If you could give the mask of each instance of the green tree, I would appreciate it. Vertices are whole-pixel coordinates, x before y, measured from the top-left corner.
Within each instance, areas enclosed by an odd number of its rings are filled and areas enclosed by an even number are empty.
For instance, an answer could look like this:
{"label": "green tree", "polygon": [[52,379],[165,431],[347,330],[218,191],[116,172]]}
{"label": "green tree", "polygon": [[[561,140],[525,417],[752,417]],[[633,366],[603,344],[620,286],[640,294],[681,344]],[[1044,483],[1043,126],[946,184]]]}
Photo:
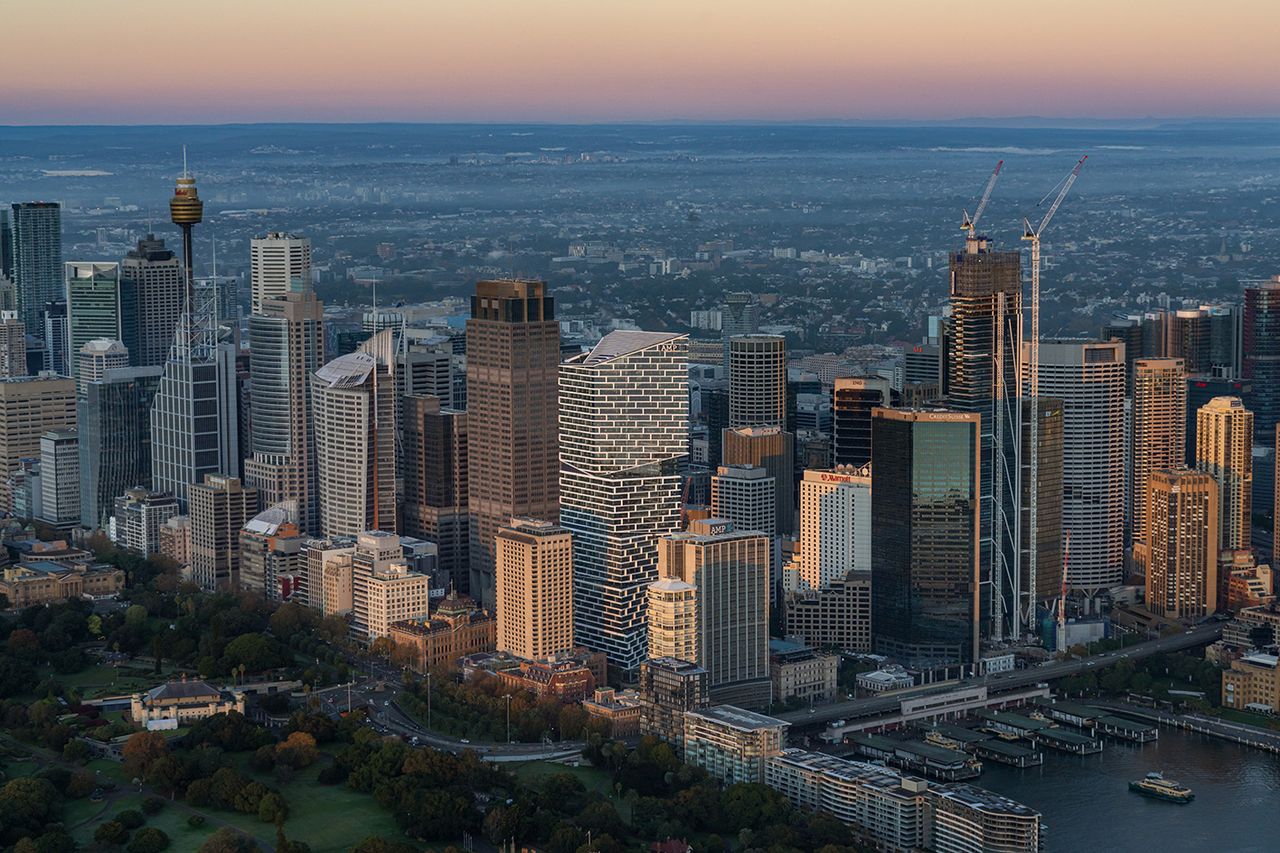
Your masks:
{"label": "green tree", "polygon": [[156,827],[145,827],[138,831],[128,846],[128,853],[159,853],[170,846],[170,838],[166,833]]}
{"label": "green tree", "polygon": [[223,827],[215,831],[200,847],[197,853],[256,853],[260,848],[251,839],[228,827]]}
{"label": "green tree", "polygon": [[7,782],[0,790],[0,837],[12,844],[25,837],[37,837],[43,833],[47,825],[56,822],[60,814],[60,802],[56,789],[47,779],[36,777],[20,777]]}
{"label": "green tree", "polygon": [[282,823],[288,817],[288,807],[284,798],[279,793],[271,792],[261,797],[258,807],[257,814],[259,820],[265,823]]}
{"label": "green tree", "polygon": [[113,846],[121,846],[128,840],[129,830],[118,821],[112,820],[102,824],[95,830],[94,839],[98,844]]}

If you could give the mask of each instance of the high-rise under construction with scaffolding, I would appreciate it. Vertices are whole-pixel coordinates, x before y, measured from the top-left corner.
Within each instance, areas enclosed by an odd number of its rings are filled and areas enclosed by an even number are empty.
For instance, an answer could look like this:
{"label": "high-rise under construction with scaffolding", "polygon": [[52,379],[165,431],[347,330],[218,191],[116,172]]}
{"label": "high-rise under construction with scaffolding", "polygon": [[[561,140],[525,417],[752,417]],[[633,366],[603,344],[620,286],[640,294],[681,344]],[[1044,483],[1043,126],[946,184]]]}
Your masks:
{"label": "high-rise under construction with scaffolding", "polygon": [[980,414],[980,531],[979,566],[981,634],[997,639],[1020,634],[1026,610],[1017,566],[1020,546],[1019,506],[1021,493],[1019,453],[1022,420],[1020,398],[1022,322],[1021,255],[1015,251],[994,251],[986,237],[969,236],[964,249],[950,256],[951,345],[947,364],[948,398],[951,409]]}

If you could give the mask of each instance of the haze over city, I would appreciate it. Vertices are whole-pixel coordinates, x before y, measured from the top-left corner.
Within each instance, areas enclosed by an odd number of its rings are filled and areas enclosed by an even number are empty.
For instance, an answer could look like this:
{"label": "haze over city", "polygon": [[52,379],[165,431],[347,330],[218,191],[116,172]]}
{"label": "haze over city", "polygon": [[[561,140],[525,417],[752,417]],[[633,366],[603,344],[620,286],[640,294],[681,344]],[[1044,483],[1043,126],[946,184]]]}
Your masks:
{"label": "haze over city", "polygon": [[1272,851],[1280,834],[1280,523],[1280,86],[1274,69],[1280,7],[1260,0],[1043,3],[407,0],[180,3],[46,0],[0,14],[0,853],[476,853],[1044,853],[1048,851]]}

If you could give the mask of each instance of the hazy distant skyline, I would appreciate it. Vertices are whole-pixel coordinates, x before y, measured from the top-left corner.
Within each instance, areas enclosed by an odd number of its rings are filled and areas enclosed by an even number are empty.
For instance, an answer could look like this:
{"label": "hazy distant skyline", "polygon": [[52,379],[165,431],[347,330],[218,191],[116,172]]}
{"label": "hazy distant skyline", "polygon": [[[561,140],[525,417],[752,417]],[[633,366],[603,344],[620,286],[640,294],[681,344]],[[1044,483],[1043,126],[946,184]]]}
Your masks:
{"label": "hazy distant skyline", "polygon": [[1274,39],[1280,28],[1280,5],[1271,0],[1226,0],[1210,7],[1185,0],[1080,0],[1063,3],[839,0],[646,0],[544,0],[370,0],[361,4],[331,0],[220,0],[216,5],[149,0],[43,0],[6,9],[6,72],[0,80],[0,124],[199,123],[278,121],[449,121],[874,120],[1036,116],[1101,118],[1280,117]]}

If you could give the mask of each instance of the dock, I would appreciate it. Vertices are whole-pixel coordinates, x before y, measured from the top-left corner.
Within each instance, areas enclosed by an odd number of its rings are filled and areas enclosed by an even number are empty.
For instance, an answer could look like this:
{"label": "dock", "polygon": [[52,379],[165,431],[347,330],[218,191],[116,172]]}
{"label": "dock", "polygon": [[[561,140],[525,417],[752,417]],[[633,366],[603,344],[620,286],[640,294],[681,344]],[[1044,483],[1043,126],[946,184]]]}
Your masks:
{"label": "dock", "polygon": [[1101,752],[1103,748],[1102,742],[1096,738],[1084,734],[1057,728],[1046,728],[1031,733],[1029,739],[1035,742],[1056,750],[1081,755]]}
{"label": "dock", "polygon": [[989,739],[971,743],[965,750],[980,758],[1016,767],[1028,767],[1043,764],[1044,757],[1042,752],[1017,744],[997,739]]}
{"label": "dock", "polygon": [[919,741],[901,741],[874,734],[852,734],[847,737],[846,742],[851,748],[850,752],[868,758],[881,760],[891,766],[917,773],[926,777],[946,781],[958,781],[976,778],[980,775],[981,765],[967,753],[932,745]]}
{"label": "dock", "polygon": [[1095,732],[1100,731],[1105,734],[1132,742],[1145,743],[1157,740],[1159,735],[1158,727],[1148,723],[1140,722],[1110,715],[1099,716],[1095,721]]}

